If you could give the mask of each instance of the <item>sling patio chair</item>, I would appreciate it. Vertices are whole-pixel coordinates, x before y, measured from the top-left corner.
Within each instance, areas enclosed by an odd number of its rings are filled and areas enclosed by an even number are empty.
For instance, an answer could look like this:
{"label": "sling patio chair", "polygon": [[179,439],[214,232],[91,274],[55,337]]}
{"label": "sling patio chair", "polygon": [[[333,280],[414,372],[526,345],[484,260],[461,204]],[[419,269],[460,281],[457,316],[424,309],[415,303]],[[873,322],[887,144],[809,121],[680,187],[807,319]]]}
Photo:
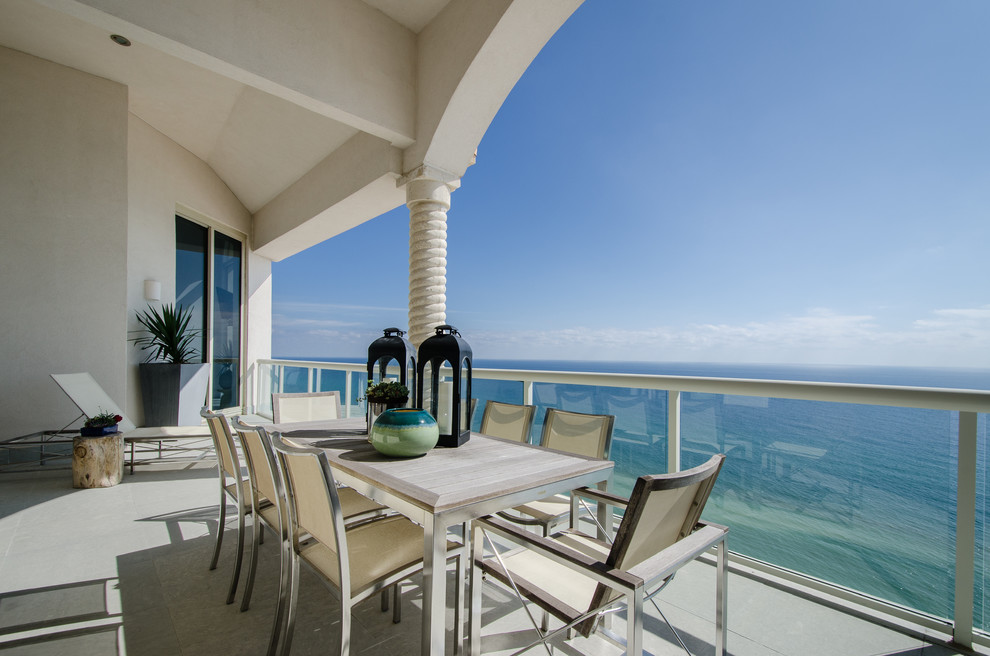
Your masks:
{"label": "sling patio chair", "polygon": [[[282,440],[278,433],[272,433],[273,444],[285,489],[291,530],[283,535],[285,553],[289,554],[289,567],[282,582],[276,614],[283,621],[281,654],[289,654],[297,607],[300,562],[305,563],[327,586],[338,599],[341,626],[339,655],[347,656],[350,652],[351,614],[354,605],[407,578],[423,568],[424,529],[401,515],[346,526],[343,516],[339,489],[336,484],[326,454],[320,449],[300,448]],[[462,610],[464,606],[464,583],[467,553],[462,544],[447,540],[447,560],[456,559],[457,598],[454,610],[457,641],[462,642]]]}
{"label": "sling patio chair", "polygon": [[486,435],[512,440],[517,442],[528,443],[535,414],[536,407],[532,405],[520,405],[487,400],[481,421],[480,432]]}
{"label": "sling patio chair", "polygon": [[[579,455],[603,459],[607,459],[613,431],[614,416],[577,413],[548,407],[544,423],[540,446]],[[555,496],[518,506],[509,511],[499,513],[500,517],[519,524],[540,526],[545,537],[555,528],[568,520],[575,505],[567,494],[560,494]]]}
{"label": "sling patio chair", "polygon": [[[242,471],[239,451],[226,416],[220,413],[215,413],[204,407],[200,414],[206,420],[217,456],[220,496],[218,524],[215,546],[209,569],[213,571],[217,567],[226,525],[227,499],[238,508],[237,541],[234,566],[231,577],[226,603],[232,604],[235,598],[243,562],[246,517],[250,515],[256,520],[253,526],[254,545],[246,592],[242,600],[241,611],[249,607],[257,556],[256,544],[262,539],[256,521],[268,524],[277,532],[277,508],[270,495],[275,487],[271,484],[258,483],[263,473],[255,472],[255,477],[251,478],[251,465],[264,460],[251,460],[246,452],[244,461],[248,464],[247,479]],[[384,512],[384,507],[351,490],[343,495],[346,505],[345,516],[359,518],[370,512]]]}
{"label": "sling patio chair", "polygon": [[[285,503],[279,501],[285,496],[280,494],[281,482],[278,477],[278,469],[270,436],[262,426],[248,426],[239,416],[233,425],[243,449],[247,467],[251,509],[250,513],[259,520],[252,524],[252,546],[247,579],[241,606],[242,612],[249,607],[257,565],[259,547],[262,541],[262,525],[267,527],[280,537],[287,528],[289,520],[283,516]],[[388,508],[360,494],[351,488],[339,487],[338,492],[345,525],[383,517],[390,512]]]}
{"label": "sling patio chair", "polygon": [[251,504],[247,494],[247,483],[244,479],[237,449],[227,418],[222,414],[212,412],[205,406],[201,411],[201,415],[207,422],[214,445],[217,460],[220,495],[218,524],[214,551],[209,569],[214,570],[217,566],[226,525],[227,498],[237,507],[238,517],[235,562],[226,602],[230,605],[234,601],[243,558],[245,516],[251,512]]}
{"label": "sling patio chair", "polygon": [[[470,616],[472,656],[480,655],[482,573],[499,581],[518,596],[540,638],[514,653],[519,654],[541,643],[551,655],[549,641],[573,630],[587,638],[596,630],[607,639],[625,647],[628,656],[640,656],[643,652],[644,605],[649,600],[673,632],[682,649],[689,651],[654,599],[680,568],[717,546],[715,617],[715,656],[724,656],[726,637],[726,545],[728,528],[699,520],[725,457],[719,453],[700,466],[680,473],[639,477],[628,501],[610,493],[584,488],[574,492],[601,504],[626,508],[613,542],[608,544],[572,528],[549,537],[541,537],[493,516],[474,521]],[[551,632],[537,624],[524,600],[529,600],[561,621],[563,625]],[[626,607],[626,639],[603,627],[602,616],[620,609]],[[520,547],[503,553],[493,536],[501,543],[512,543]],[[490,555],[483,555],[487,543]]]}
{"label": "sling patio chair", "polygon": [[297,393],[276,393],[272,394],[273,419],[275,424],[336,419],[341,418],[340,393],[336,390],[327,392]]}

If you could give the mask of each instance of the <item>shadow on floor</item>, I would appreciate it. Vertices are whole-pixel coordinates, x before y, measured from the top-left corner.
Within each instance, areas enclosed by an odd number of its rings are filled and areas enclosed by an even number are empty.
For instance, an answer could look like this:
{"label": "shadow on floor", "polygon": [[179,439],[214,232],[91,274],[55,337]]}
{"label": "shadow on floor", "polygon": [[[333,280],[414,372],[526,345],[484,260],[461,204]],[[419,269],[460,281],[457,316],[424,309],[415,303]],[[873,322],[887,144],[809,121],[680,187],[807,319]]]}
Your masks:
{"label": "shadow on floor", "polygon": [[76,583],[11,592],[0,595],[0,649],[6,654],[22,654],[26,655],[62,653],[81,654],[116,654],[117,630],[123,621],[119,611],[108,604],[107,589],[117,582],[112,579],[98,579]]}

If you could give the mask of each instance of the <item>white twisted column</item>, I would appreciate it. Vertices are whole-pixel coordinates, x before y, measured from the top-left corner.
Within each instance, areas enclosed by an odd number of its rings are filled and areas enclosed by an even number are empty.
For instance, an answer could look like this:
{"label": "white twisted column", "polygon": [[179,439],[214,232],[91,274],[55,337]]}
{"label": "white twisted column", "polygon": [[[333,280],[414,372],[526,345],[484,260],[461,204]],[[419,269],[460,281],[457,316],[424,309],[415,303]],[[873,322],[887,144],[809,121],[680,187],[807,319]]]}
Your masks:
{"label": "white twisted column", "polygon": [[434,334],[436,326],[446,324],[446,213],[450,206],[450,188],[446,182],[428,177],[417,177],[408,182],[406,188],[407,206],[410,211],[409,301],[408,314],[409,340],[417,349],[424,340]]}

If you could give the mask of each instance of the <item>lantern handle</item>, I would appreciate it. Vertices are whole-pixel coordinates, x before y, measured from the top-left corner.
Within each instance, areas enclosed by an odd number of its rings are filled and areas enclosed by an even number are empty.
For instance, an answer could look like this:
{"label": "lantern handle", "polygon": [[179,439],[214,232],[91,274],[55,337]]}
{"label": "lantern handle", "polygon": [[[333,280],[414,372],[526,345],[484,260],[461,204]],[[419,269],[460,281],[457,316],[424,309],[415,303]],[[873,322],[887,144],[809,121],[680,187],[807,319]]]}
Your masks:
{"label": "lantern handle", "polygon": [[436,335],[450,334],[460,336],[460,334],[454,326],[448,324],[444,324],[436,327]]}
{"label": "lantern handle", "polygon": [[385,337],[396,336],[400,337],[404,336],[405,332],[400,329],[396,327],[390,327],[392,328],[387,328],[383,331]]}

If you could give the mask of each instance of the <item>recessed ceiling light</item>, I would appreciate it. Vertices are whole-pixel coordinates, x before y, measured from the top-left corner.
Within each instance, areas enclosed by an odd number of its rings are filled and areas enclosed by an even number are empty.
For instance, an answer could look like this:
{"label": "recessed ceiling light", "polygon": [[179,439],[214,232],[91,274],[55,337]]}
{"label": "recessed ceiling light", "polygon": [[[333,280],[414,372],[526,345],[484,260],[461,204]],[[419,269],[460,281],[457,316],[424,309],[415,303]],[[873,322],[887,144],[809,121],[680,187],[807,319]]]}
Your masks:
{"label": "recessed ceiling light", "polygon": [[121,35],[116,34],[112,34],[110,37],[112,41],[122,46],[131,46],[131,41],[125,37]]}

